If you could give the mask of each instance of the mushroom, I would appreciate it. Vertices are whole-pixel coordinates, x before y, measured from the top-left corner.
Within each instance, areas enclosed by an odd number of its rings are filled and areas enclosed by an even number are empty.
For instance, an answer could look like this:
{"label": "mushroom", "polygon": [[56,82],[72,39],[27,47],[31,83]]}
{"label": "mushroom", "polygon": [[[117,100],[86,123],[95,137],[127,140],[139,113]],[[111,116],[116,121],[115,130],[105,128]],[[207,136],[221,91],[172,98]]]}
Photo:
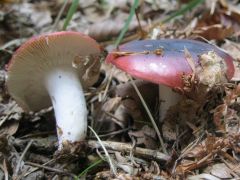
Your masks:
{"label": "mushroom", "polygon": [[[145,40],[133,41],[120,46],[117,50],[112,52],[107,56],[106,61],[113,64],[120,69],[135,77],[155,83],[159,84],[160,112],[160,120],[163,120],[169,107],[176,104],[181,97],[176,91],[185,93],[186,89],[194,82],[189,82],[195,73],[200,80],[206,80],[206,74],[209,76],[212,72],[212,76],[215,81],[216,85],[220,80],[225,79],[230,80],[234,73],[233,58],[229,55],[218,48],[212,45],[198,41],[192,40],[162,39],[164,40]],[[216,73],[208,70],[214,70],[219,69]],[[219,81],[218,77],[221,73],[221,77]],[[210,64],[210,68],[205,66]],[[205,74],[205,78],[201,76]]]}
{"label": "mushroom", "polygon": [[32,38],[22,45],[15,53],[8,66],[7,83],[8,90],[10,94],[25,111],[38,111],[44,108],[49,107],[52,103],[56,119],[59,148],[60,151],[63,147],[66,147],[70,143],[82,142],[86,136],[87,130],[87,109],[83,89],[88,87],[94,84],[98,78],[99,74],[100,62],[98,58],[100,53],[100,47],[96,42],[96,41],[81,33],[80,32],[57,32]]}

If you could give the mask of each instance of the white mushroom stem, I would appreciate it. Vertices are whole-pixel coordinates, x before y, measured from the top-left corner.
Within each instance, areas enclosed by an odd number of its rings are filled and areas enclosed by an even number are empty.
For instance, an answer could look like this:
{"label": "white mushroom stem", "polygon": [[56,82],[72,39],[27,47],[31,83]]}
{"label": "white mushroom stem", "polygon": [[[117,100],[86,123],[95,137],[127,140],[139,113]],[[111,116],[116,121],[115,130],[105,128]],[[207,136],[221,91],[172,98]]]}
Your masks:
{"label": "white mushroom stem", "polygon": [[71,143],[76,142],[83,140],[86,136],[87,130],[87,111],[85,99],[80,81],[78,76],[74,69],[70,67],[60,67],[62,68],[55,69],[48,73],[46,78],[45,85],[51,99],[55,114],[57,126],[59,149],[62,149],[64,143],[69,142]]}
{"label": "white mushroom stem", "polygon": [[160,122],[164,122],[163,121],[169,108],[174,105],[178,103],[177,102],[181,99],[181,96],[173,91],[172,89],[164,85],[159,85],[159,92],[160,108]]}

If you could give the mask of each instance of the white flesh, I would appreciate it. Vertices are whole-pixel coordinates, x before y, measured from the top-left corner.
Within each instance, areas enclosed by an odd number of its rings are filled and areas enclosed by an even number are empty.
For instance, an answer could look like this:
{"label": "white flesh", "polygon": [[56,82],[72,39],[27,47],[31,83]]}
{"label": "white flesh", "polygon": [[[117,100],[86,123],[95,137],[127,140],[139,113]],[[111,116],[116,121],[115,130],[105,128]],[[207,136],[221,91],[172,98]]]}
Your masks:
{"label": "white flesh", "polygon": [[163,85],[159,85],[159,91],[160,107],[160,122],[164,122],[163,121],[169,108],[174,105],[178,103],[177,102],[181,99],[181,96],[173,91],[172,89],[168,87]]}
{"label": "white flesh", "polygon": [[71,67],[62,67],[49,72],[45,80],[45,85],[51,99],[55,114],[58,133],[59,149],[62,149],[64,142],[69,142],[74,143],[85,139],[87,131],[87,111],[85,99],[82,87],[77,74]]}

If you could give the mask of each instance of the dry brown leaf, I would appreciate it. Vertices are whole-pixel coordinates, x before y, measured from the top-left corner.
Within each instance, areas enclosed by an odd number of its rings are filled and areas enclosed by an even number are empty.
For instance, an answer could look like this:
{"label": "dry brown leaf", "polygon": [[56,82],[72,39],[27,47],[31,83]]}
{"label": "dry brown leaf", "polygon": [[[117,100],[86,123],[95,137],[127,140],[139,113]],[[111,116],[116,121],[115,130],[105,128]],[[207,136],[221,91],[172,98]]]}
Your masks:
{"label": "dry brown leaf", "polygon": [[[190,171],[194,169],[197,169],[206,165],[215,160],[216,155],[223,157],[227,159],[231,162],[234,163],[236,162],[231,155],[231,154],[226,153],[228,149],[232,149],[236,152],[234,153],[240,152],[240,147],[236,144],[239,144],[237,142],[240,138],[239,132],[237,135],[234,135],[228,136],[224,138],[216,137],[208,135],[208,137],[198,145],[191,149],[185,154],[184,155],[183,159],[176,169],[178,173],[183,174],[188,173],[188,171]],[[187,160],[190,158],[197,158],[193,160]]]}
{"label": "dry brown leaf", "polygon": [[112,7],[106,8],[108,9],[100,8],[97,6],[93,4],[94,5],[90,5],[90,6],[83,9],[85,16],[84,16],[88,22],[94,23],[94,24],[98,22],[101,22],[109,18],[110,16],[111,10],[112,12]]}
{"label": "dry brown leaf", "polygon": [[4,124],[0,129],[0,134],[10,135],[14,135],[17,131],[19,126],[19,122],[17,121],[8,121],[4,123]]}
{"label": "dry brown leaf", "polygon": [[11,120],[17,120],[17,121],[21,119],[22,117],[23,110],[17,105],[15,101],[11,100],[8,104],[4,104],[3,106],[3,110],[1,110],[2,112],[0,116],[0,128],[6,121]]}
{"label": "dry brown leaf", "polygon": [[201,36],[205,38],[210,40],[214,39],[218,40],[222,40],[234,34],[234,32],[237,32],[237,25],[232,25],[237,21],[233,21],[230,17],[226,15],[227,13],[227,11],[222,10],[218,8],[216,9],[215,9],[213,14],[210,13],[212,12],[208,12],[204,13],[197,23],[196,30],[193,31],[193,34],[196,34]]}
{"label": "dry brown leaf", "polygon": [[49,10],[47,3],[40,2],[35,4],[25,2],[23,3],[17,4],[13,6],[13,9],[19,13],[20,13],[20,16],[23,16],[30,17],[30,21],[34,26],[36,28],[41,28],[47,25],[50,25],[52,22],[51,12]]}
{"label": "dry brown leaf", "polygon": [[[126,100],[128,99],[132,99],[137,104],[133,105],[131,101],[123,101],[124,106],[131,111],[129,111],[129,112],[135,120],[144,120],[145,116],[143,116],[143,114],[145,111],[139,98],[135,90],[130,82],[129,81],[123,84],[120,84],[110,91],[110,95],[113,96],[119,96]],[[139,90],[145,101],[149,107],[155,107],[157,103],[158,99],[158,85],[146,81],[140,80],[134,80],[135,85],[136,85]],[[153,114],[154,112],[154,108],[151,108],[152,112]],[[142,113],[138,114],[140,109]],[[137,106],[138,109],[134,108]]]}
{"label": "dry brown leaf", "polygon": [[129,136],[131,136],[135,137],[137,141],[136,142],[137,145],[143,145],[146,147],[144,148],[151,149],[156,149],[157,147],[156,141],[157,139],[155,130],[146,125],[144,126],[143,126],[141,130],[135,131],[131,131],[127,134],[129,134]]}
{"label": "dry brown leaf", "polygon": [[16,0],[0,0],[0,4],[3,3],[18,3],[20,1]]}
{"label": "dry brown leaf", "polygon": [[203,142],[201,143],[197,146],[192,149],[190,150],[192,151],[187,152],[185,155],[185,157],[192,158],[201,159],[205,156],[207,155],[206,150],[205,143]]}
{"label": "dry brown leaf", "polygon": [[116,119],[114,119],[110,116],[106,114],[109,113],[111,114],[116,111],[121,102],[121,98],[119,97],[114,97],[116,98],[111,98],[106,101],[107,102],[101,103],[96,105],[98,109],[95,111],[94,115],[94,119],[96,119],[94,126],[96,128],[94,128],[96,132],[99,132],[100,130],[104,132],[108,132],[115,131],[117,130],[116,123]]}
{"label": "dry brown leaf", "polygon": [[230,161],[226,161],[228,167],[239,176],[240,176],[240,165],[237,161],[237,163],[234,163]]}
{"label": "dry brown leaf", "polygon": [[215,176],[222,179],[227,179],[232,178],[231,174],[231,170],[223,163],[217,163],[219,164],[214,164],[211,168],[211,169],[210,173]]}
{"label": "dry brown leaf", "polygon": [[[117,123],[121,128],[125,128],[128,127],[130,118],[129,117],[129,109],[128,109],[122,104],[120,104],[117,108],[114,113],[114,117],[117,119],[115,119],[115,123]],[[132,103],[134,107],[135,106],[136,106],[134,101],[127,99],[129,100],[122,100],[124,101],[128,101],[128,103]]]}
{"label": "dry brown leaf", "polygon": [[162,130],[164,139],[168,140],[169,141],[175,140],[174,141],[177,139],[177,135],[175,129],[175,127],[173,127],[172,123],[168,121],[165,121],[163,125],[162,126]]}
{"label": "dry brown leaf", "polygon": [[[223,147],[225,144],[223,140],[223,139],[208,135],[206,139],[193,148],[184,155],[185,158],[196,158],[198,160],[202,160],[208,155],[212,153],[216,153],[219,149],[217,148]],[[213,157],[211,156],[208,158],[210,159]],[[207,160],[206,158],[205,160]]]}
{"label": "dry brown leaf", "polygon": [[225,38],[230,36],[233,35],[234,30],[233,29],[230,25],[230,27],[226,27],[220,24],[214,24],[216,25],[206,26],[201,28],[197,28],[199,29],[193,31],[193,34],[196,34],[205,38],[209,40],[215,39],[216,40],[224,40]]}
{"label": "dry brown leaf", "polygon": [[159,165],[156,161],[151,161],[150,168],[149,166],[149,171],[147,172],[150,172],[156,175],[159,175],[161,171]]}
{"label": "dry brown leaf", "polygon": [[233,62],[234,64],[235,71],[234,75],[232,79],[232,81],[240,81],[240,47],[239,43],[236,43],[232,41],[226,40],[225,39],[225,43],[222,46],[222,48],[228,52],[233,58],[234,56],[235,61]]}
{"label": "dry brown leaf", "polygon": [[223,119],[227,112],[227,107],[224,103],[223,105],[219,105],[219,106],[215,108],[214,113],[213,120],[215,125],[218,130],[223,131],[225,130],[225,126],[224,119]]}
{"label": "dry brown leaf", "polygon": [[180,165],[177,166],[176,171],[177,174],[183,175],[189,172],[190,171],[197,169],[206,165],[210,163],[211,163],[211,159],[208,159],[208,160],[200,162],[200,163],[195,161],[187,160],[183,160]]}
{"label": "dry brown leaf", "polygon": [[220,1],[221,4],[225,9],[224,8],[225,12],[224,10],[225,15],[229,16],[231,17],[233,21],[240,23],[240,10],[238,6],[239,5],[235,3],[237,2],[231,1],[230,1],[223,3],[223,1]]}
{"label": "dry brown leaf", "polygon": [[204,173],[202,174],[201,174],[190,176],[187,177],[188,180],[204,180],[202,179],[207,180],[220,180],[220,179],[215,177],[215,176],[208,174]]}
{"label": "dry brown leaf", "polygon": [[222,132],[226,132],[230,134],[235,134],[240,132],[240,119],[237,113],[237,110],[234,109],[229,107],[229,106],[235,104],[233,103],[237,103],[237,100],[240,95],[240,84],[237,84],[234,89],[230,90],[231,89],[226,89],[226,94],[227,94],[224,98],[224,103],[220,105],[217,106],[213,111],[213,119],[215,126],[216,124],[217,129],[221,131]]}
{"label": "dry brown leaf", "polygon": [[116,79],[120,82],[125,82],[129,81],[129,77],[128,77],[127,73],[124,72],[116,68],[110,64],[108,64],[104,62],[101,65],[101,70],[104,71],[107,77],[111,77],[111,76]]}
{"label": "dry brown leaf", "polygon": [[[124,23],[123,19],[119,20],[109,19],[101,22],[97,22],[90,26],[87,31],[88,35],[99,41],[108,40],[118,35],[124,26],[125,22]],[[139,26],[137,21],[135,20],[130,23],[128,31],[129,32],[135,31]],[[147,24],[143,21],[141,21],[141,25],[145,25]]]}

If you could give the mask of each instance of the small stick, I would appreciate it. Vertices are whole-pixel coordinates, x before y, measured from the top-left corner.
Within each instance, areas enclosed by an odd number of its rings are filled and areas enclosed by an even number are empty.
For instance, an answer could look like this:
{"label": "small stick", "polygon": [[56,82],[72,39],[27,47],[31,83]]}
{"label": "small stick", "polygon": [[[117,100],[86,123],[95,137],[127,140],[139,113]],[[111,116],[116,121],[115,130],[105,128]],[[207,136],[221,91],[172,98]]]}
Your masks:
{"label": "small stick", "polygon": [[57,30],[57,27],[61,17],[67,5],[68,1],[69,0],[65,0],[58,14],[52,27],[52,30],[53,32]]}
{"label": "small stick", "polygon": [[27,145],[19,159],[18,164],[17,162],[16,170],[14,174],[14,176],[18,176],[18,175],[20,168],[22,162],[25,155],[32,144],[33,142],[33,140],[31,140]]}
{"label": "small stick", "polygon": [[64,170],[58,170],[60,169],[53,168],[46,166],[31,162],[27,162],[29,161],[25,162],[25,164],[33,166],[40,168],[45,169],[49,171],[56,172],[56,173],[69,175],[73,177],[75,177],[75,175],[71,173],[63,171]]}
{"label": "small stick", "polygon": [[105,137],[106,137],[115,135],[120,134],[129,130],[133,128],[130,127],[128,128],[127,128],[115,131],[105,134],[99,135],[99,137],[102,137],[100,138]]}
{"label": "small stick", "polygon": [[[229,164],[224,158],[220,156],[220,158],[223,162],[229,169],[230,170],[232,175],[236,178],[239,179],[240,177],[239,178],[238,174],[234,173],[236,172],[235,168],[234,168],[231,166]],[[238,164],[237,166],[239,166]]]}
{"label": "small stick", "polygon": [[8,179],[9,174],[7,168],[6,161],[4,158],[2,166],[0,163],[0,170],[1,168],[4,173],[5,180],[9,180]]}
{"label": "small stick", "polygon": [[[25,174],[24,173],[24,177],[28,176],[30,174],[39,169],[39,167],[36,167],[32,169]],[[51,160],[43,164],[45,166],[54,161],[56,160],[52,159]]]}
{"label": "small stick", "polygon": [[105,88],[101,101],[103,101],[105,99],[109,88],[113,77],[113,72],[114,74],[115,67],[113,67],[110,72],[109,78],[108,78],[106,87]]}
{"label": "small stick", "polygon": [[145,34],[141,24],[140,22],[139,13],[138,15],[139,11],[139,6],[136,10],[135,8],[135,16],[136,16],[139,28],[140,29],[141,37],[144,37],[144,33]]}
{"label": "small stick", "polygon": [[[168,161],[172,158],[170,156],[160,152],[158,150],[154,150],[137,147],[133,149],[132,148],[131,144],[116,142],[106,141],[102,141],[102,145],[103,144],[105,148],[112,150],[123,152],[127,152],[129,153],[132,149],[133,151],[133,153],[138,156],[143,157],[150,159],[154,158],[155,159],[161,161]],[[91,148],[100,148],[101,146],[99,142],[98,141],[90,140],[88,142],[88,146]]]}

